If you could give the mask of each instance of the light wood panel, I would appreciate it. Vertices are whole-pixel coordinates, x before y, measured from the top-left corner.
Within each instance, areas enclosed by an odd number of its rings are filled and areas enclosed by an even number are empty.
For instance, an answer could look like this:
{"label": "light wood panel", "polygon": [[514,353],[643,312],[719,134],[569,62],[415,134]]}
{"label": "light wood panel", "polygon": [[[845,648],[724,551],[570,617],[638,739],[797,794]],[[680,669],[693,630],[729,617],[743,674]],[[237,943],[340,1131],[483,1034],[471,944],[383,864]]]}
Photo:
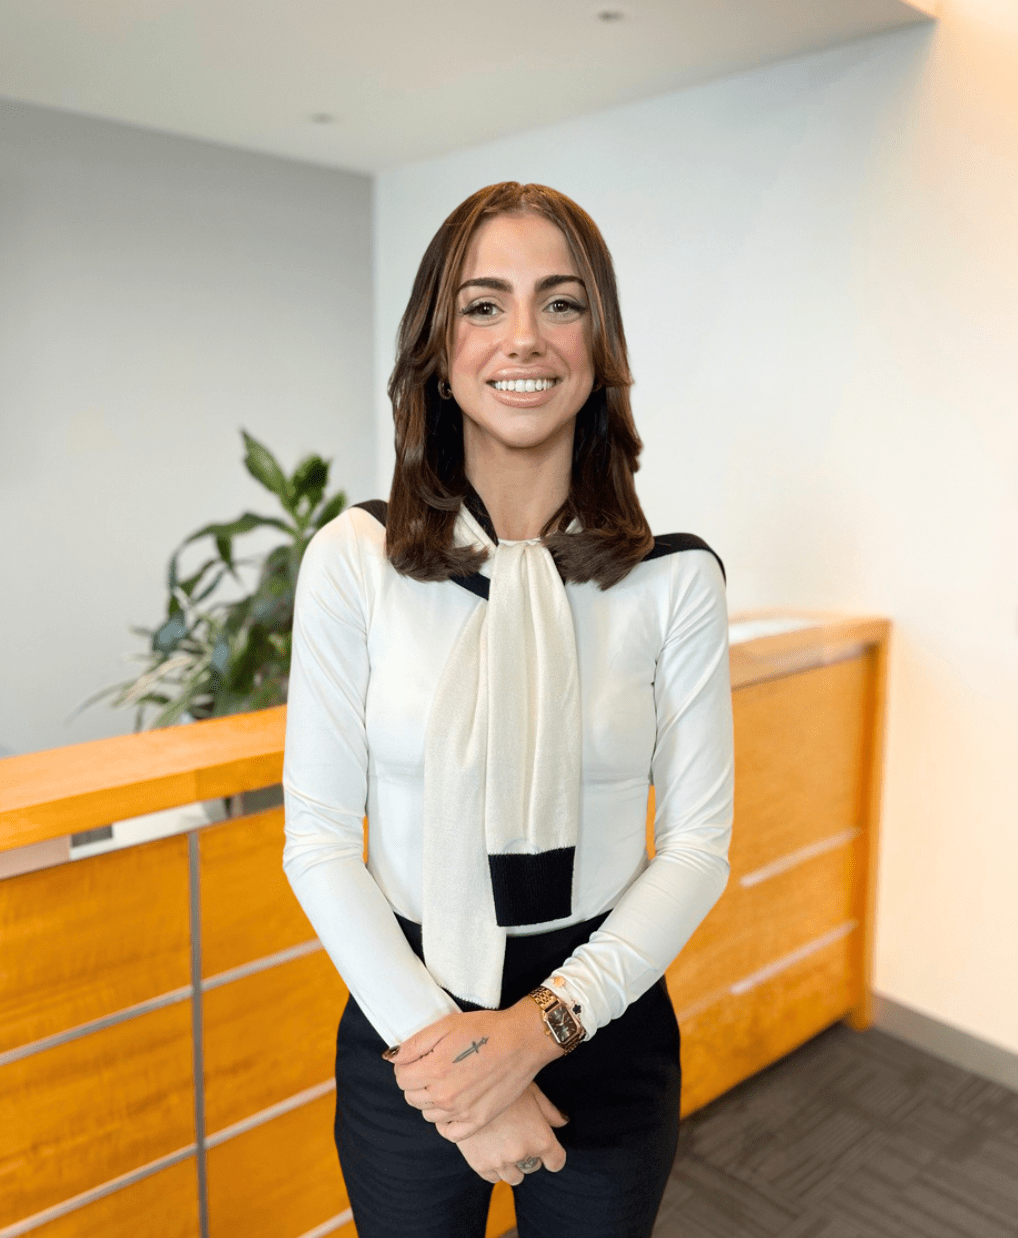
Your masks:
{"label": "light wood panel", "polygon": [[492,1195],[485,1234],[485,1238],[499,1238],[516,1225],[516,1218],[512,1188],[505,1182],[501,1181],[495,1185]]}
{"label": "light wood panel", "polygon": [[0,881],[0,940],[3,944],[0,980],[0,1051],[26,1044],[189,984],[190,980],[187,837],[175,837]]}
{"label": "light wood panel", "polygon": [[874,1016],[872,978],[876,909],[877,872],[883,760],[886,720],[886,687],[889,650],[886,641],[868,651],[867,660],[870,666],[869,695],[866,705],[866,782],[863,809],[864,826],[859,859],[854,876],[852,891],[853,915],[860,923],[860,931],[855,935],[852,962],[853,973],[860,977],[859,999],[847,1018],[849,1025],[859,1032],[872,1025]]}
{"label": "light wood panel", "polygon": [[194,1142],[190,1003],[185,1001],[0,1067],[0,1226],[28,1216]]}
{"label": "light wood panel", "polygon": [[208,1150],[208,1179],[210,1238],[296,1238],[349,1207],[332,1136],[335,1101],[332,1093]]}
{"label": "light wood panel", "polygon": [[211,1134],[326,1080],[334,1075],[336,1031],[348,992],[326,952],[320,951],[207,991],[204,1000],[206,1111],[206,1129]]}
{"label": "light wood panel", "polygon": [[730,858],[733,877],[741,876],[799,848],[861,824],[864,808],[867,723],[864,714],[869,695],[870,663],[862,657],[743,688],[733,694],[735,741],[735,812]]}
{"label": "light wood panel", "polygon": [[284,814],[281,807],[207,828],[200,834],[202,934],[202,970],[207,977],[311,939],[316,935],[293,894],[282,868]]}
{"label": "light wood panel", "polygon": [[851,932],[739,996],[730,995],[681,1024],[681,1057],[683,1073],[682,1114],[687,1115],[785,1055],[846,1014],[858,999],[859,979],[851,974],[852,942]]}
{"label": "light wood panel", "polygon": [[74,745],[63,748],[3,758],[0,782],[0,851],[173,806],[221,797],[274,784],[281,779],[286,707],[280,707]]}
{"label": "light wood panel", "polygon": [[199,1238],[196,1167],[192,1157],[111,1194],[93,1203],[31,1231],[31,1238],[84,1238],[91,1236],[106,1238]]}
{"label": "light wood panel", "polygon": [[859,848],[851,844],[813,858],[758,885],[743,889],[733,880],[667,972],[667,981],[674,1005],[680,1014],[852,918],[852,878],[860,856]]}

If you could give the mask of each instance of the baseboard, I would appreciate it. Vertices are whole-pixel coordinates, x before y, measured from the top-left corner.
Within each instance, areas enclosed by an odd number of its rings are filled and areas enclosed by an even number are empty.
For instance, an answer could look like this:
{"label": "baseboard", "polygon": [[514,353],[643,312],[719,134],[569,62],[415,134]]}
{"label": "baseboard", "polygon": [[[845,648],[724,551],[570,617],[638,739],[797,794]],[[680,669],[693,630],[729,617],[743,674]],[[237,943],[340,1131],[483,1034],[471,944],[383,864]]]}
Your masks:
{"label": "baseboard", "polygon": [[884,1032],[956,1065],[1018,1092],[1018,1054],[937,1020],[915,1009],[874,993],[874,1026]]}

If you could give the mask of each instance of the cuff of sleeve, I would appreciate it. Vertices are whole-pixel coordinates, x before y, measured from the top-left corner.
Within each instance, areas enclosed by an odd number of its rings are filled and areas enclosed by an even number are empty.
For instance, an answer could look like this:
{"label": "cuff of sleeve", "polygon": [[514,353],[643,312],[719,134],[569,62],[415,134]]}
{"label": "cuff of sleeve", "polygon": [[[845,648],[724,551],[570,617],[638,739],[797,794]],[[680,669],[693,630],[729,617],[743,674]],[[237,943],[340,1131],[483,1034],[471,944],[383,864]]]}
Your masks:
{"label": "cuff of sleeve", "polygon": [[557,970],[551,974],[543,983],[549,990],[557,995],[570,1009],[577,1017],[584,1029],[585,1034],[582,1043],[591,1039],[596,1029],[592,1011],[588,1011],[576,989],[570,983],[567,977]]}

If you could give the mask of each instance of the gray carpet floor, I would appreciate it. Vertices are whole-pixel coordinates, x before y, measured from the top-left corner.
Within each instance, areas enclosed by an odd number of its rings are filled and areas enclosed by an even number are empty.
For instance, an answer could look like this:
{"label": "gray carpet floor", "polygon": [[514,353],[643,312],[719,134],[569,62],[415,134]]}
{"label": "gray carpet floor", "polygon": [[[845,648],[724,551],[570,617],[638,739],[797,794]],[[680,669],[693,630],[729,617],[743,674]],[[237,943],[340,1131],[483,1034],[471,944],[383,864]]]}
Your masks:
{"label": "gray carpet floor", "polygon": [[684,1121],[676,1158],[653,1238],[1018,1238],[1018,1094],[873,1029],[860,1034],[839,1023]]}

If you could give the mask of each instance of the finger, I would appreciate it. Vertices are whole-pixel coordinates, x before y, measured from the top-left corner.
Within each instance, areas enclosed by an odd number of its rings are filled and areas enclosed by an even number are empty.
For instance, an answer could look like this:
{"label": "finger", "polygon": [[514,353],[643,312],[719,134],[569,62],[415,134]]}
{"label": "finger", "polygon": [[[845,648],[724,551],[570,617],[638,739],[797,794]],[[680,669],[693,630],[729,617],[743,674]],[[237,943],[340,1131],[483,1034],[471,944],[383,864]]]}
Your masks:
{"label": "finger", "polygon": [[480,1125],[476,1123],[471,1123],[457,1118],[453,1112],[436,1108],[427,1107],[420,1110],[421,1116],[433,1124],[443,1124],[456,1128],[455,1142],[469,1137],[480,1129]]}
{"label": "finger", "polygon": [[519,1185],[523,1180],[525,1175],[514,1165],[504,1167],[501,1172],[501,1178],[511,1186]]}
{"label": "finger", "polygon": [[445,1114],[445,1120],[452,1120],[454,1116],[453,1111],[444,1109],[435,1099],[431,1092],[426,1089],[409,1089],[404,1091],[404,1098],[409,1105],[420,1110],[431,1110]]}
{"label": "finger", "polygon": [[411,1062],[398,1061],[394,1063],[396,1081],[403,1091],[422,1089],[440,1081],[441,1074],[440,1066],[433,1054],[432,1050]]}
{"label": "finger", "polygon": [[565,1165],[567,1159],[565,1151],[557,1140],[552,1145],[541,1152],[541,1158],[545,1168],[551,1172],[559,1172]]}
{"label": "finger", "polygon": [[394,1055],[388,1049],[384,1055],[391,1063],[406,1066],[433,1051],[435,1047],[448,1033],[448,1028],[443,1026],[444,1020],[409,1038],[400,1045]]}
{"label": "finger", "polygon": [[543,1115],[552,1127],[560,1127],[568,1123],[569,1118],[560,1111],[543,1093],[540,1089],[535,1087],[533,1092]]}
{"label": "finger", "polygon": [[477,1133],[481,1128],[480,1124],[472,1122],[460,1121],[443,1121],[436,1122],[436,1128],[442,1136],[451,1142],[458,1143]]}

